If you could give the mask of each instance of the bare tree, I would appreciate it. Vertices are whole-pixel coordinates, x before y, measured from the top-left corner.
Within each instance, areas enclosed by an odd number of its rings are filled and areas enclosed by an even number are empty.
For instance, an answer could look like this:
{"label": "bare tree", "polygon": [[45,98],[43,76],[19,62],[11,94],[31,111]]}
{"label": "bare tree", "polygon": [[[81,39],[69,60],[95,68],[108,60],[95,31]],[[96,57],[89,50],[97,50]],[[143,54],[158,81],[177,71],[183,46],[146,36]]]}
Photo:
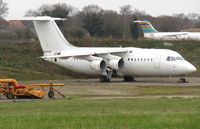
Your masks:
{"label": "bare tree", "polygon": [[132,13],[131,7],[132,9],[131,5],[125,5],[121,7],[120,8],[120,12],[123,18],[123,38],[125,41],[126,37],[126,30],[127,22],[126,24],[127,20],[127,16],[130,16]]}
{"label": "bare tree", "polygon": [[[133,21],[137,19],[140,20],[146,20],[150,21],[155,28],[159,31],[179,31],[183,29],[200,27],[200,14],[195,13],[183,14],[176,14],[169,16],[164,15],[155,17],[150,15],[142,10],[136,9],[132,9],[130,5],[125,5],[120,8],[120,13],[112,10],[104,10],[97,5],[89,5],[84,7],[81,11],[75,10],[75,8],[64,3],[59,3],[51,5],[43,5],[37,10],[29,10],[26,14],[26,16],[37,16],[46,15],[54,17],[58,17],[67,18],[68,20],[64,22],[60,21],[56,21],[58,25],[66,37],[67,36],[74,38],[81,38],[86,36],[97,37],[106,37],[118,39],[132,39],[130,38],[138,39],[142,34],[141,28],[136,25]],[[26,23],[26,26],[32,26],[32,24]],[[2,5],[2,0],[0,0],[0,5]]]}
{"label": "bare tree", "polygon": [[45,4],[44,4],[41,6],[40,7],[37,11],[40,16],[50,16],[50,12],[52,11],[52,6]]}
{"label": "bare tree", "polygon": [[99,36],[99,37],[103,36],[103,27],[104,23],[103,18],[103,9],[100,7],[96,5],[90,5],[85,7],[84,7],[82,11],[82,16],[83,28],[87,30],[90,35],[90,36],[94,37],[95,36]]}
{"label": "bare tree", "polygon": [[25,14],[25,16],[29,16],[27,17],[34,16],[38,16],[39,14],[37,11],[33,10],[28,10]]}
{"label": "bare tree", "polygon": [[96,5],[87,5],[89,6],[85,6],[82,10],[83,13],[87,15],[88,14],[98,14],[102,12],[104,10],[102,8]]}
{"label": "bare tree", "polygon": [[190,13],[187,15],[188,19],[195,20],[200,20],[200,14],[194,13]]}
{"label": "bare tree", "polygon": [[6,15],[7,17],[8,11],[7,3],[3,2],[3,0],[0,0],[0,18],[4,18]]}
{"label": "bare tree", "polygon": [[121,24],[122,24],[120,17],[120,16],[116,11],[110,10],[105,10],[104,13],[103,17],[104,23],[104,35],[105,37],[114,38],[118,38],[118,39],[122,38],[123,28]]}

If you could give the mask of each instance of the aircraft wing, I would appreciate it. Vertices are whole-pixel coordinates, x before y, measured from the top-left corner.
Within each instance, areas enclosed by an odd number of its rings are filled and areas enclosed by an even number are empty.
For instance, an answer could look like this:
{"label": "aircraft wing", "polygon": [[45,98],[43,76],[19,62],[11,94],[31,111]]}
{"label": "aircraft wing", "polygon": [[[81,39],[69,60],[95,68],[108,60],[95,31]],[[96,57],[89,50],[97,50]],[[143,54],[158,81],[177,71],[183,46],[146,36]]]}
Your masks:
{"label": "aircraft wing", "polygon": [[[168,36],[175,36],[173,37],[178,36],[185,36],[189,34],[186,32],[176,32],[174,33],[163,33],[163,35]],[[162,33],[162,32],[161,31],[161,33]]]}
{"label": "aircraft wing", "polygon": [[50,54],[52,55],[47,55],[43,54],[45,55],[41,57],[45,59],[52,58],[64,58],[62,59],[73,57],[77,58],[81,58],[89,56],[99,56],[109,54],[116,54],[125,53],[129,51],[126,49],[121,48],[117,49],[119,48],[113,49],[111,47],[110,51],[109,49],[103,50],[103,47],[102,50],[93,51],[89,50],[83,50],[77,49],[77,50],[75,49],[64,52],[54,52]]}
{"label": "aircraft wing", "polygon": [[184,36],[188,34],[174,34],[172,35],[165,35],[168,36],[175,36],[173,37],[178,36]]}

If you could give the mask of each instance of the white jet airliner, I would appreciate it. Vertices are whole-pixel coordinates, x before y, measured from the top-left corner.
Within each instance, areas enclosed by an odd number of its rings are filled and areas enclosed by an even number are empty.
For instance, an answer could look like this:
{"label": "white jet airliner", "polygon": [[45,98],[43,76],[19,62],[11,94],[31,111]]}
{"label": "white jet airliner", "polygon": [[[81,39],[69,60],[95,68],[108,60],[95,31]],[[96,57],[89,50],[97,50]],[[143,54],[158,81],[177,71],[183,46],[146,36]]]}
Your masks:
{"label": "white jet airliner", "polygon": [[[192,64],[187,61],[178,53],[174,51],[165,49],[146,49],[130,47],[122,48],[114,47],[76,47],[72,45],[66,40],[54,20],[64,20],[60,18],[53,18],[44,16],[42,17],[26,17],[18,19],[11,19],[14,20],[28,20],[33,21],[35,29],[37,33],[43,52],[43,59],[61,66],[76,72],[85,74],[90,75],[96,75],[100,76],[100,82],[109,82],[112,76],[117,76],[124,77],[124,81],[131,81],[135,78],[132,77],[147,76],[178,76],[182,77],[185,75],[195,72],[196,68]],[[183,78],[184,82],[186,80]]]}
{"label": "white jet airliner", "polygon": [[158,40],[195,40],[200,41],[200,33],[198,32],[159,32],[153,27],[149,21],[134,21],[134,22],[139,24],[144,34],[145,39],[146,38]]}

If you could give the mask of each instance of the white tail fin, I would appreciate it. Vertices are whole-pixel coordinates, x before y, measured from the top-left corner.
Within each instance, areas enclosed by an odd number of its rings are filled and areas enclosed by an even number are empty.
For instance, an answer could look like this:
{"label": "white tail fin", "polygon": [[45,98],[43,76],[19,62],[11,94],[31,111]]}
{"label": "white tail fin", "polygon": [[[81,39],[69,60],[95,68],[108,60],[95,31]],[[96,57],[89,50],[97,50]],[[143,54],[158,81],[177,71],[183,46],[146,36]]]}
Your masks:
{"label": "white tail fin", "polygon": [[38,36],[42,49],[45,54],[45,52],[60,51],[64,51],[70,48],[71,47],[75,47],[69,43],[65,38],[55,22],[55,20],[63,20],[65,19],[57,18],[52,18],[47,16],[43,16],[41,17],[31,17],[17,18],[7,19],[10,20],[22,20],[33,21],[34,26]]}

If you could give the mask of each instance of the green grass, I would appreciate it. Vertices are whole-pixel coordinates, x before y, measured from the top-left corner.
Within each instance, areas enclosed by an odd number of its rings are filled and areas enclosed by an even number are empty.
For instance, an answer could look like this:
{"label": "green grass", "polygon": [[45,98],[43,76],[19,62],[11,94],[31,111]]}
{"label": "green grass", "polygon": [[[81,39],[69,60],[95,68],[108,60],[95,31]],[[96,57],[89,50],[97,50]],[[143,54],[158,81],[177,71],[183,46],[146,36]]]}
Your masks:
{"label": "green grass", "polygon": [[42,51],[39,45],[39,43],[31,42],[0,42],[0,78],[4,77],[5,78],[15,78],[21,80],[33,80],[38,79],[36,80],[45,79],[64,79],[68,78],[70,74],[66,74],[68,71],[65,69],[53,64],[49,63],[45,61],[40,58],[42,55]]}
{"label": "green grass", "polygon": [[176,98],[172,99],[162,98],[130,99],[102,99],[98,100],[90,99],[73,98],[70,100],[66,99],[60,100],[39,101],[33,102],[24,102],[2,103],[0,105],[1,114],[0,117],[0,128],[5,129],[13,129],[11,128],[20,129],[54,129],[52,128],[61,129],[91,129],[89,128],[98,129],[173,129],[196,129],[200,128],[200,123],[199,125],[200,117],[200,98],[190,99],[186,99]]}
{"label": "green grass", "polygon": [[[147,95],[198,95],[199,97],[200,93],[200,87],[198,86],[154,86],[156,87],[152,86],[153,87],[149,86],[139,86],[137,87],[138,93],[138,95],[142,96]],[[134,93],[137,91],[131,91]]]}
{"label": "green grass", "polygon": [[64,76],[59,74],[54,74],[40,71],[36,71],[29,69],[18,69],[10,67],[1,67],[0,65],[1,77],[1,78],[5,78],[10,77],[8,78],[13,78],[21,80],[23,79],[24,80],[49,80],[57,78],[60,79],[66,79],[70,78],[68,76]]}

